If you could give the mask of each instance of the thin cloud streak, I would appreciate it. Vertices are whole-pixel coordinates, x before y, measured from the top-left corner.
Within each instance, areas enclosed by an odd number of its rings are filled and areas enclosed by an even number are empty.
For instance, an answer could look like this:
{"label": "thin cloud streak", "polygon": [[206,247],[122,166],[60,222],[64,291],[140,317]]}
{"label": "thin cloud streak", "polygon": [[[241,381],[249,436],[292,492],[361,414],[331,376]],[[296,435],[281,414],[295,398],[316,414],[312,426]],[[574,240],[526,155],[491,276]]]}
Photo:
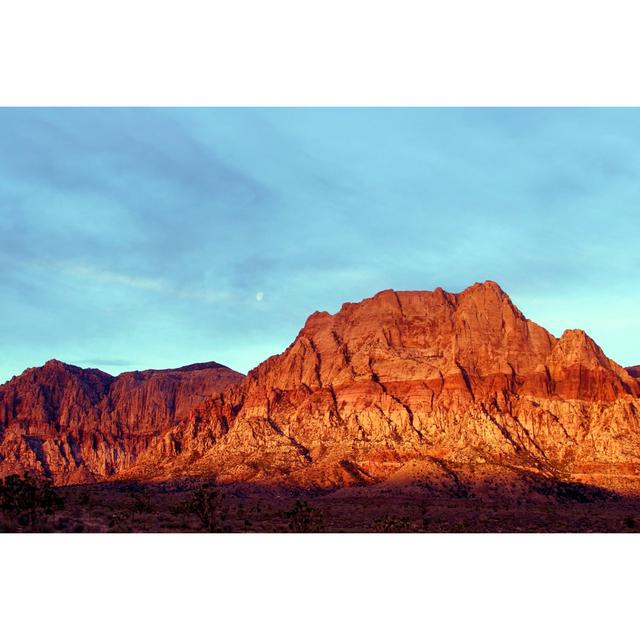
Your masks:
{"label": "thin cloud streak", "polygon": [[171,296],[210,304],[214,304],[229,299],[229,293],[210,290],[191,289],[174,286],[164,280],[142,277],[134,275],[116,272],[87,264],[78,264],[62,262],[51,262],[46,264],[47,269],[56,270],[65,275],[89,281],[111,284],[158,293],[165,296]]}

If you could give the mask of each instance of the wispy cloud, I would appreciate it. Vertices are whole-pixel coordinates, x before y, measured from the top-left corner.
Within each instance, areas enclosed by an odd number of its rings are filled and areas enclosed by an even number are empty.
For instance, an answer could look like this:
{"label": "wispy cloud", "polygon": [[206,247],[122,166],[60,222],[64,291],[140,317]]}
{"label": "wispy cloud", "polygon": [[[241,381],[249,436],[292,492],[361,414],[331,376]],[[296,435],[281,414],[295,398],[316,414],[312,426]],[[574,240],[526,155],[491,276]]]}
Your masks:
{"label": "wispy cloud", "polygon": [[153,292],[166,296],[170,296],[212,304],[229,299],[229,293],[222,291],[217,291],[201,288],[192,288],[176,286],[162,279],[143,277],[138,275],[120,272],[95,266],[90,264],[63,262],[49,262],[48,267],[58,271],[64,275],[79,279]]}
{"label": "wispy cloud", "polygon": [[89,359],[74,360],[74,363],[78,365],[90,365],[98,367],[104,366],[105,367],[133,367],[136,363],[130,360],[125,359],[93,358],[87,358]]}
{"label": "wispy cloud", "polygon": [[133,275],[115,272],[110,270],[98,268],[91,265],[59,262],[57,263],[50,263],[52,267],[67,275],[83,279],[115,284],[133,288],[164,293],[169,293],[169,288],[162,280],[140,277]]}

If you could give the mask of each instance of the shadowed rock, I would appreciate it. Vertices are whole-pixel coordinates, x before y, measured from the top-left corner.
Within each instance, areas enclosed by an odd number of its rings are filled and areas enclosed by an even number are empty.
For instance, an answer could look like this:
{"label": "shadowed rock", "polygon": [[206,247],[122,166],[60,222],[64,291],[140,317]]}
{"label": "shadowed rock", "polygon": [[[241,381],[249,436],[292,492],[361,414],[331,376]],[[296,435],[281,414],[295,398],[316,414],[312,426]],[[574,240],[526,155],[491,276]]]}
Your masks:
{"label": "shadowed rock", "polygon": [[31,470],[47,475],[59,483],[91,481],[111,476],[118,470],[134,463],[140,453],[192,412],[200,402],[242,379],[242,375],[216,363],[197,364],[177,369],[128,372],[115,377],[96,369],[84,369],[52,359],[42,367],[29,369],[0,387],[0,475]]}

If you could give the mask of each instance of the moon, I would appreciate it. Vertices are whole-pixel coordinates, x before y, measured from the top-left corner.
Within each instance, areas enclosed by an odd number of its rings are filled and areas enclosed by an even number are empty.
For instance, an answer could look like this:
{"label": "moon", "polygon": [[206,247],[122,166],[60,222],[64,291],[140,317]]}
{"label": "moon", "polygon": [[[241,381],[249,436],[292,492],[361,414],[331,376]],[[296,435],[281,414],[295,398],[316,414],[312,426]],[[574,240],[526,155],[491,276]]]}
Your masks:
{"label": "moon", "polygon": [[264,294],[262,291],[258,291],[255,296],[256,301],[260,302],[261,301],[264,299]]}

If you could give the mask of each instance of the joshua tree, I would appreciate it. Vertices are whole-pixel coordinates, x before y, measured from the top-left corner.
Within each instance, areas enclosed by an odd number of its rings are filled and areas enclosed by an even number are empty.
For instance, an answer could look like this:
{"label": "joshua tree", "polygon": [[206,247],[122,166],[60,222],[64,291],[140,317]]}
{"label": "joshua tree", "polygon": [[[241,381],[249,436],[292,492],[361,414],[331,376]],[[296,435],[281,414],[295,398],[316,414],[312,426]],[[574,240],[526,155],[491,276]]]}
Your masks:
{"label": "joshua tree", "polygon": [[226,508],[224,502],[224,497],[220,490],[215,488],[210,485],[205,486],[193,492],[191,496],[183,505],[184,511],[196,515],[203,529],[208,532],[223,532],[223,524],[226,519]]}
{"label": "joshua tree", "polygon": [[294,532],[302,533],[315,532],[319,531],[322,525],[322,517],[320,512],[305,501],[297,500],[292,508],[284,514],[289,521],[288,528]]}
{"label": "joshua tree", "polygon": [[21,525],[31,530],[35,529],[42,515],[49,515],[63,507],[63,500],[57,493],[50,481],[37,479],[27,472],[21,477],[15,473],[0,480],[0,509]]}
{"label": "joshua tree", "polygon": [[132,500],[131,509],[137,513],[152,513],[154,509],[150,492],[145,486],[135,486],[130,492],[130,496]]}

